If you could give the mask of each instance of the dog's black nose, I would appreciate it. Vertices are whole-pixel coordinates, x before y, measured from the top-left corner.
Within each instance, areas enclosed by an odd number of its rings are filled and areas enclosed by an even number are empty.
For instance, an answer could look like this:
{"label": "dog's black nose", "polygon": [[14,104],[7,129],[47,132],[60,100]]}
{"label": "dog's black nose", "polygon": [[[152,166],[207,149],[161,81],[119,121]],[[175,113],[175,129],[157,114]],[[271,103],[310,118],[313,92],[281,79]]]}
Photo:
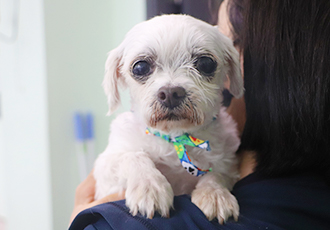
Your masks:
{"label": "dog's black nose", "polygon": [[165,106],[171,109],[172,109],[178,106],[183,100],[186,96],[186,92],[184,88],[180,87],[161,87],[158,92],[158,100]]}

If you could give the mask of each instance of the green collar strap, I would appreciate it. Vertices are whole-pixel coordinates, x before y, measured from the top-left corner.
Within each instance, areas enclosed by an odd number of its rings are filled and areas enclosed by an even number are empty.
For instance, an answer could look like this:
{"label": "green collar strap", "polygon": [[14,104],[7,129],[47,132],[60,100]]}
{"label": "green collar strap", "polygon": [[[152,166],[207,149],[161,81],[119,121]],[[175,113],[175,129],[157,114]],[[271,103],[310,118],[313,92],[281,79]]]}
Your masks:
{"label": "green collar strap", "polygon": [[185,145],[196,147],[209,151],[211,150],[208,141],[204,141],[193,137],[190,135],[186,133],[180,136],[174,137],[176,138],[171,138],[170,135],[165,135],[158,132],[152,132],[148,127],[146,130],[146,134],[153,135],[161,138],[168,142],[173,144],[178,156],[180,161],[182,165],[186,170],[189,173],[194,176],[201,176],[212,170],[212,168],[205,170],[199,168],[192,163],[190,158],[187,152]]}

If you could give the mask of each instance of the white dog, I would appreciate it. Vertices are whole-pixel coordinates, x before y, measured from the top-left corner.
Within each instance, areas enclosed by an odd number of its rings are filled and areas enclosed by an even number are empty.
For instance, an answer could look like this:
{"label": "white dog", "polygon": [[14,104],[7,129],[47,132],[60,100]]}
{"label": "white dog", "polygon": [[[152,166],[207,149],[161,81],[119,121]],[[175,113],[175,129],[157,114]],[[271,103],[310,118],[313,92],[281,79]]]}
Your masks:
{"label": "white dog", "polygon": [[220,223],[232,216],[237,219],[239,209],[236,199],[229,191],[238,178],[237,163],[235,152],[239,145],[235,124],[229,115],[221,108],[223,83],[228,75],[230,82],[230,92],[238,98],[243,95],[243,81],[241,75],[238,54],[230,40],[218,32],[217,28],[186,15],[163,15],[139,24],[129,31],[124,40],[117,48],[111,51],[106,63],[106,74],[103,84],[110,108],[109,114],[115,111],[120,102],[117,85],[130,88],[132,110],[119,115],[112,123],[109,143],[106,149],[98,158],[95,164],[94,176],[96,180],[96,199],[117,192],[126,191],[126,203],[133,215],[140,213],[152,219],[155,211],[167,217],[173,204],[173,195],[192,194],[192,200],[205,214],[210,220],[217,217]]}

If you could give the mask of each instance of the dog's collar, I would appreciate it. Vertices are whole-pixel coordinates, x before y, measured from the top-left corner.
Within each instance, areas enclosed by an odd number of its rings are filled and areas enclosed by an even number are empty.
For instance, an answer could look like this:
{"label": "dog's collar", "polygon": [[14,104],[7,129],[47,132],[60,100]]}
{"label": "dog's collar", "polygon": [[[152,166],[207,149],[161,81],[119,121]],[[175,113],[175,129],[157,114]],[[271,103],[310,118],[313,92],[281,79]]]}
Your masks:
{"label": "dog's collar", "polygon": [[156,136],[161,138],[168,142],[173,144],[178,156],[181,163],[184,168],[185,168],[187,172],[194,176],[201,176],[212,170],[212,168],[205,170],[199,168],[192,163],[186,149],[185,145],[188,145],[194,147],[198,147],[205,150],[209,151],[211,150],[208,141],[204,141],[193,137],[190,135],[186,133],[180,136],[174,137],[176,138],[172,138],[168,135],[161,134],[157,131],[155,132],[151,132],[150,128],[146,128],[146,134],[148,134]]}

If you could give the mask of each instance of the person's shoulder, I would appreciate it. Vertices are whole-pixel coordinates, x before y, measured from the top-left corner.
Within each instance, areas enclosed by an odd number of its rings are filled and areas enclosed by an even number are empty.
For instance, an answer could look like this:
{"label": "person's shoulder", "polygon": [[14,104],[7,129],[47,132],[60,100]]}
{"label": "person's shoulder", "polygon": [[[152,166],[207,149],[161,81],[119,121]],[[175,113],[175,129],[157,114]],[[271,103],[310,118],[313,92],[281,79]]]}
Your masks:
{"label": "person's shoulder", "polygon": [[330,187],[322,177],[316,174],[310,173],[305,173],[282,177],[272,178],[266,178],[254,173],[238,182],[233,189],[233,193],[239,202],[241,215],[254,222],[261,221],[264,223],[270,223],[283,229],[330,229]]}
{"label": "person's shoulder", "polygon": [[239,218],[239,222],[235,222],[233,219],[229,219],[224,225],[220,225],[217,220],[209,221],[198,207],[192,203],[190,197],[186,195],[174,197],[174,208],[171,212],[169,218],[162,218],[159,214],[155,214],[154,218],[150,219],[140,215],[132,216],[126,206],[124,201],[113,202],[100,205],[94,207],[83,211],[76,217],[69,229],[70,230],[93,229],[130,230],[128,229],[141,230],[180,230],[184,229],[195,230],[205,229],[210,230],[216,229],[218,230],[225,229],[223,230],[250,229],[269,229],[269,225],[265,225],[259,221],[254,222],[243,216]]}

